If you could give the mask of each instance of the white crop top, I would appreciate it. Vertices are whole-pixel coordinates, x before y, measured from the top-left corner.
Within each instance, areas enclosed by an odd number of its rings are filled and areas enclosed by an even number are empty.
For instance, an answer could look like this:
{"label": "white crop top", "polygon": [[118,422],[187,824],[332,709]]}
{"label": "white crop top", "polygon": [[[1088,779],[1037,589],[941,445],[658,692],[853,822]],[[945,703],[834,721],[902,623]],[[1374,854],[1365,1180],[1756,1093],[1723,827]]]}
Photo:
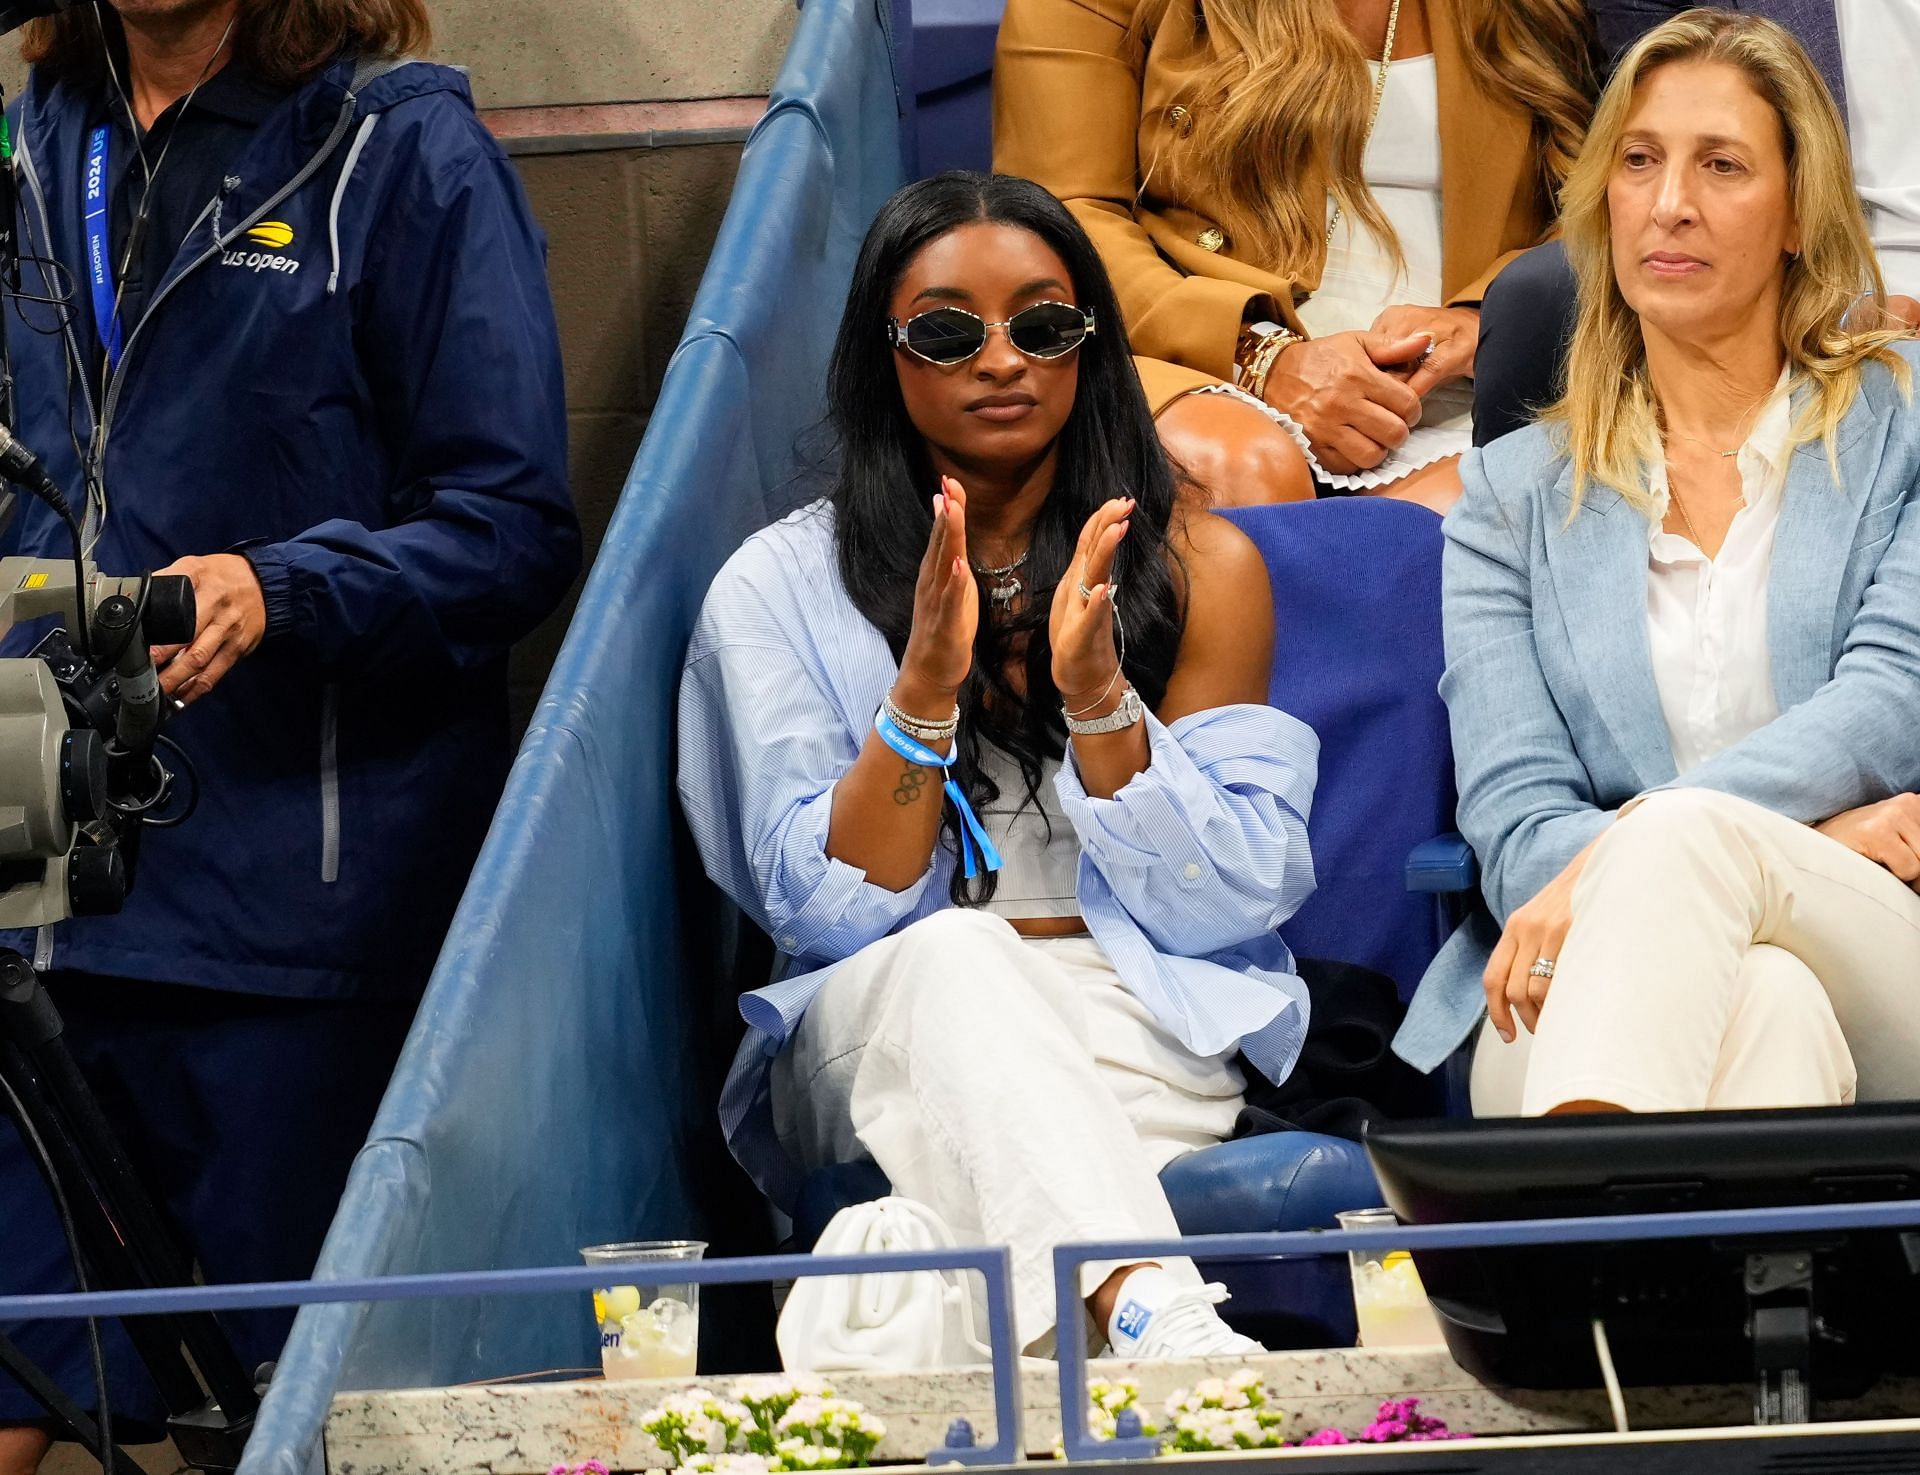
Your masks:
{"label": "white crop top", "polygon": [[982,769],[999,788],[999,797],[980,811],[980,819],[1003,857],[993,899],[981,909],[1009,919],[1072,917],[1081,915],[1077,892],[1077,873],[1081,850],[1076,832],[1060,808],[1053,782],[1061,764],[1056,759],[1045,763],[1037,803],[1028,797],[1024,778],[1017,763],[995,745],[982,744]]}

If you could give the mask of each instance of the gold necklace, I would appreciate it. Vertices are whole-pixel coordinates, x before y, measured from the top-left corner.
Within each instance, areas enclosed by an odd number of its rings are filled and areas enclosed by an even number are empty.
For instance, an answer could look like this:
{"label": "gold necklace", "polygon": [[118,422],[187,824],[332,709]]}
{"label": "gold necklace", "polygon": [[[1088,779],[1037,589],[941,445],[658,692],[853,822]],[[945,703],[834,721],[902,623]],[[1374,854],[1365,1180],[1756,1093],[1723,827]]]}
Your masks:
{"label": "gold necklace", "polygon": [[1668,468],[1668,483],[1669,499],[1679,512],[1690,539],[1701,553],[1705,555],[1705,546],[1687,511],[1684,501],[1679,494]]}
{"label": "gold necklace", "polygon": [[1748,421],[1764,403],[1772,397],[1774,390],[1770,388],[1750,404],[1737,423],[1740,434],[1740,441],[1734,448],[1724,451],[1698,438],[1668,427],[1668,434],[1689,442],[1723,459],[1735,457],[1746,444]]}
{"label": "gold necklace", "polygon": [[[1381,59],[1378,66],[1372,102],[1363,144],[1370,142],[1382,106],[1394,50],[1402,4],[1402,0],[1392,0]],[[1326,234],[1327,244],[1331,244],[1342,217],[1341,207],[1336,203],[1329,221]]]}

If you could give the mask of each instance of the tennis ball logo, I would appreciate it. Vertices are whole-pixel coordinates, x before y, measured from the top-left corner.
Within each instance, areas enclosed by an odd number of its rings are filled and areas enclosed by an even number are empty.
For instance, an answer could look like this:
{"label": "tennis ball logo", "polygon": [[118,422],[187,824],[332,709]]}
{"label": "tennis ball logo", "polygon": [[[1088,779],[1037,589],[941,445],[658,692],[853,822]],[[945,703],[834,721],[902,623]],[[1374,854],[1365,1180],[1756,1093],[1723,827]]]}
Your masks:
{"label": "tennis ball logo", "polygon": [[246,237],[251,243],[279,252],[291,246],[295,238],[295,231],[288,225],[281,222],[265,222],[246,231]]}

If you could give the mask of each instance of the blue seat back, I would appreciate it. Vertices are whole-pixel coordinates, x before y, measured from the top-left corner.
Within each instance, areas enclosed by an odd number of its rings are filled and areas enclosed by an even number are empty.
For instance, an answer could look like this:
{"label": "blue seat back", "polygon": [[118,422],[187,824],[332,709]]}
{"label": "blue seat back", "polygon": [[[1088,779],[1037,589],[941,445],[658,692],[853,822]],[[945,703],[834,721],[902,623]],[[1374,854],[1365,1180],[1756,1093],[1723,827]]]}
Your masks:
{"label": "blue seat back", "polygon": [[1452,827],[1455,802],[1449,728],[1437,687],[1443,663],[1440,617],[1440,520],[1422,507],[1378,498],[1357,497],[1234,511],[1228,515],[1251,536],[1267,562],[1278,626],[1269,700],[1314,728],[1320,739],[1320,770],[1309,828],[1317,879],[1316,893],[1281,931],[1296,955],[1362,964],[1392,977],[1407,999],[1442,940],[1443,920],[1431,897],[1406,892],[1405,864],[1412,847]]}
{"label": "blue seat back", "polygon": [[907,173],[918,178],[954,168],[990,170],[992,155],[992,73],[997,35],[1006,0],[892,0],[896,55],[899,71],[911,106],[904,129]]}
{"label": "blue seat back", "polygon": [[[729,213],[634,467],[366,1148],[358,1157],[315,1275],[323,1278],[569,1262],[586,1243],[703,1234],[711,1221],[719,1036],[732,1009],[739,928],[688,852],[674,791],[672,734],[679,669],[692,623],[712,574],[748,533],[771,518],[793,470],[796,437],[821,414],[818,393],[858,244],[876,209],[903,180],[886,0],[809,0],[767,112],[747,144]],[[246,1475],[306,1475],[317,1468],[323,1419],[336,1389],[454,1383],[595,1360],[590,1317],[541,1302],[468,1300],[306,1308],[298,1319],[244,1460]]]}

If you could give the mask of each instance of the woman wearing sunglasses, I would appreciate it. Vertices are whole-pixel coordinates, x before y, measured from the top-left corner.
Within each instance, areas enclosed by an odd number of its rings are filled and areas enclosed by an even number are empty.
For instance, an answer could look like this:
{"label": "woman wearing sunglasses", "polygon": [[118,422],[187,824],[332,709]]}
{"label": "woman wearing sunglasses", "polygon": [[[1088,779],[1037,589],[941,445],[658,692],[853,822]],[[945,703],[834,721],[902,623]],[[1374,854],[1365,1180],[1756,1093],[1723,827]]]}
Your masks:
{"label": "woman wearing sunglasses", "polygon": [[[1051,1247],[1062,1241],[1173,1235],[1177,1228],[1156,1174],[1177,1156],[1229,1136],[1244,1092],[1236,1051],[1276,1081],[1290,1070],[1305,1031],[1304,990],[1275,931],[1312,889],[1305,830],[1318,746],[1308,728],[1264,704],[1273,635],[1269,588],[1258,552],[1232,525],[1183,503],[1149,415],[1096,251],[1061,204],[1026,180],[953,173],[909,186],[884,207],[864,244],[828,377],[829,420],[840,448],[827,497],[754,536],[715,580],[691,643],[681,701],[681,796],[710,875],[775,938],[785,976],[741,1001],[749,1031],[721,1104],[734,1151],[776,1201],[791,1204],[805,1172],[865,1157],[966,1240],[1011,1246],[1018,1333],[1031,1346],[1052,1328]],[[1157,1357],[1252,1351],[1213,1311],[1221,1296],[1185,1262],[1088,1266],[1084,1289],[1097,1328],[1122,1356]]]}

